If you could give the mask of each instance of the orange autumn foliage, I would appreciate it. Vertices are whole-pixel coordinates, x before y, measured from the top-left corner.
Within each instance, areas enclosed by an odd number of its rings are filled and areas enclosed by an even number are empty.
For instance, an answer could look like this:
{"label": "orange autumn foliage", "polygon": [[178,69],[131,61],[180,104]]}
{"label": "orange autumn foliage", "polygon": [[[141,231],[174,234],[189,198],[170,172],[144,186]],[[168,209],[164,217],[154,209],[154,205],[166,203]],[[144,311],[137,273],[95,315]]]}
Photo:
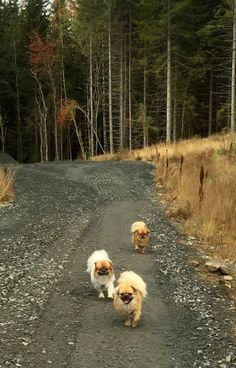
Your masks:
{"label": "orange autumn foliage", "polygon": [[66,101],[64,100],[61,101],[61,105],[59,109],[58,114],[57,120],[59,125],[62,126],[66,126],[64,125],[70,124],[74,116],[75,108],[76,110],[77,103],[76,101],[71,99]]}
{"label": "orange autumn foliage", "polygon": [[35,31],[33,31],[32,34],[31,42],[28,46],[28,52],[30,65],[34,73],[41,75],[45,73],[49,67],[51,68],[56,64],[55,47],[53,44],[48,41],[43,41],[43,40],[39,34]]}

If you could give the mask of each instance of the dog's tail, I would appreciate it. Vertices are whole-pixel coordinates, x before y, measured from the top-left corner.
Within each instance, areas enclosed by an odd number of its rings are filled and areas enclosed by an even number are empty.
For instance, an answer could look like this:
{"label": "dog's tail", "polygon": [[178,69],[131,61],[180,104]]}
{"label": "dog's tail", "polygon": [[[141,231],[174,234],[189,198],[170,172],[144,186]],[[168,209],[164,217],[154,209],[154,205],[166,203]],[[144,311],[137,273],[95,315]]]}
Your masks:
{"label": "dog's tail", "polygon": [[147,293],[147,289],[146,284],[141,277],[134,272],[132,271],[126,271],[122,273],[121,274],[117,282],[119,283],[117,284],[127,283],[139,291],[143,298],[146,297]]}
{"label": "dog's tail", "polygon": [[135,222],[132,224],[130,229],[131,233],[133,233],[141,228],[147,227],[146,226],[146,224],[142,221],[137,221],[139,222]]}

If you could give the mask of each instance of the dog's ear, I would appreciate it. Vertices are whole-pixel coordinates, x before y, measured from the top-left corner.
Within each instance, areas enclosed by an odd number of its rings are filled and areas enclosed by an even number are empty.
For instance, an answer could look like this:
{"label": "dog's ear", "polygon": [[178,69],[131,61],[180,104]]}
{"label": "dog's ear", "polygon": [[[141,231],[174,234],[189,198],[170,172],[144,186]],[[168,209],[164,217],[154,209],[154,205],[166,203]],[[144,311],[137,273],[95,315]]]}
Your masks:
{"label": "dog's ear", "polygon": [[138,291],[133,285],[132,287],[133,290],[136,294]]}
{"label": "dog's ear", "polygon": [[120,285],[116,286],[114,290],[114,294],[118,295],[119,293],[120,286],[118,286]]}

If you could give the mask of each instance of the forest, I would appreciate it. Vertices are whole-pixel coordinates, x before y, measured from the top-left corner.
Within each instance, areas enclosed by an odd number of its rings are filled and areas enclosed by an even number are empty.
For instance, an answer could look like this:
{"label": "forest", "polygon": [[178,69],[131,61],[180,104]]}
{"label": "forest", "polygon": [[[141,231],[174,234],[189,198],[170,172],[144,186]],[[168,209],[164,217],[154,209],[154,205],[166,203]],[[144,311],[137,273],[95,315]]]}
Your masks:
{"label": "forest", "polygon": [[173,142],[192,137],[205,137],[217,132],[228,131],[235,132],[235,63],[236,41],[236,0],[49,0],[0,0],[0,146],[0,150],[9,154],[19,162],[41,162],[55,160],[85,159],[98,154],[128,151],[160,142]]}

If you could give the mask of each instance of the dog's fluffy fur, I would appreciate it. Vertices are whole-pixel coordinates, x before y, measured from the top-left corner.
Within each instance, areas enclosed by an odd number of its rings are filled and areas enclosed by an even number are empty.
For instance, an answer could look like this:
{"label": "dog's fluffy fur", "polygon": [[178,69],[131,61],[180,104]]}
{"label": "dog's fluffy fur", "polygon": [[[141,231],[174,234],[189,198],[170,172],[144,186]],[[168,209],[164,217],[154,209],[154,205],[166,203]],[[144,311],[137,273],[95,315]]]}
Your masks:
{"label": "dog's fluffy fur", "polygon": [[98,250],[93,253],[87,260],[87,271],[90,275],[92,284],[99,294],[99,298],[104,298],[104,290],[107,290],[107,294],[108,298],[113,298],[114,290],[114,284],[115,278],[112,261],[110,259],[106,251],[104,250]]}
{"label": "dog's fluffy fur", "polygon": [[132,241],[136,250],[143,254],[145,251],[148,244],[150,235],[150,231],[146,224],[142,221],[138,221],[138,222],[133,223],[130,230],[132,234]]}
{"label": "dog's fluffy fur", "polygon": [[115,309],[125,318],[125,326],[129,326],[136,327],[138,324],[141,317],[142,300],[147,296],[146,285],[142,278],[133,271],[124,271],[120,276],[118,280],[118,284],[115,289],[114,298],[113,304]]}

